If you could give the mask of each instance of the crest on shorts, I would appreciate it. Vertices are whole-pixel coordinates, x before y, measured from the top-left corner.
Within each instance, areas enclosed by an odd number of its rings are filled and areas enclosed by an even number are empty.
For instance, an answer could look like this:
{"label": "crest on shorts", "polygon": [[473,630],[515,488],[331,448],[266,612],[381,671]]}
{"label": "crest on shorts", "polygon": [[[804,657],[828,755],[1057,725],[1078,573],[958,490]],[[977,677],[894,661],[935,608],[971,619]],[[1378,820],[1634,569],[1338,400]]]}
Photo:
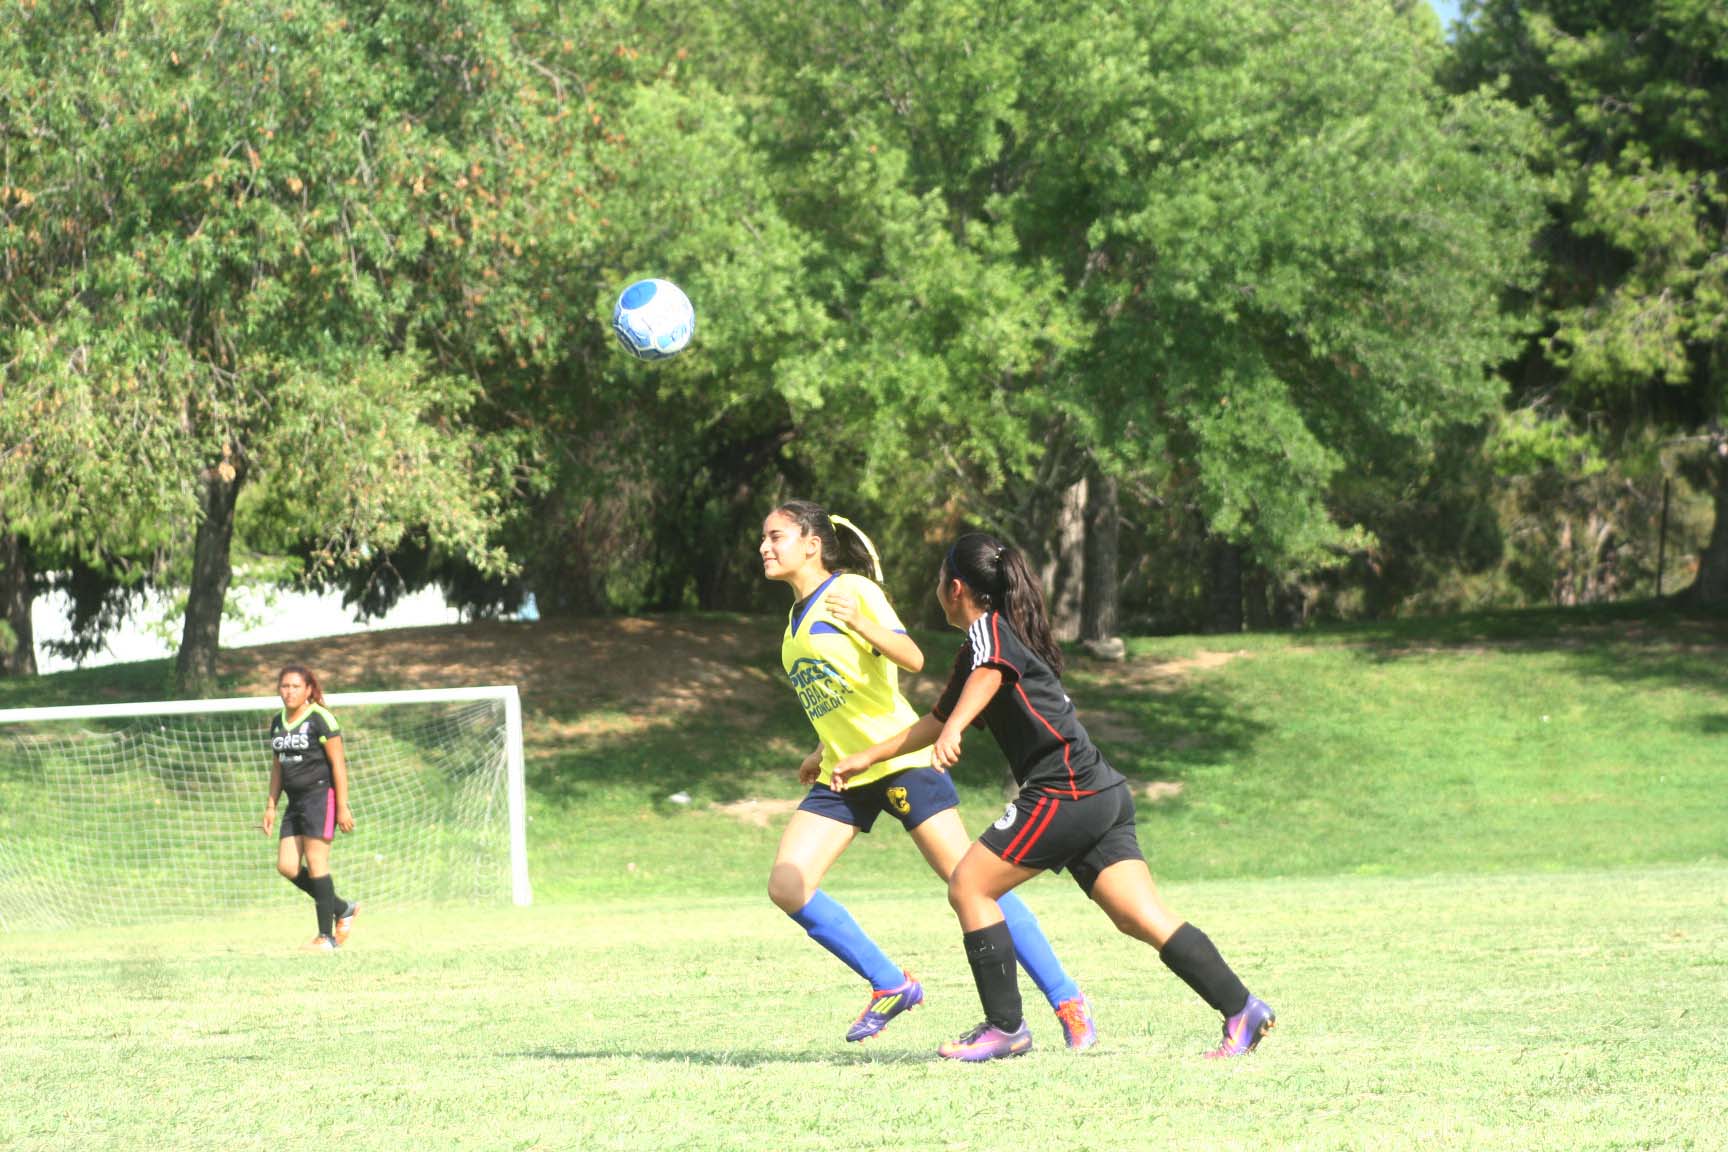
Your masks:
{"label": "crest on shorts", "polygon": [[1013,825],[1017,817],[1017,807],[1012,801],[1006,805],[1003,815],[993,824],[997,830],[1007,831]]}
{"label": "crest on shorts", "polygon": [[906,787],[896,786],[886,789],[885,796],[888,803],[893,811],[901,815],[908,815],[910,810]]}

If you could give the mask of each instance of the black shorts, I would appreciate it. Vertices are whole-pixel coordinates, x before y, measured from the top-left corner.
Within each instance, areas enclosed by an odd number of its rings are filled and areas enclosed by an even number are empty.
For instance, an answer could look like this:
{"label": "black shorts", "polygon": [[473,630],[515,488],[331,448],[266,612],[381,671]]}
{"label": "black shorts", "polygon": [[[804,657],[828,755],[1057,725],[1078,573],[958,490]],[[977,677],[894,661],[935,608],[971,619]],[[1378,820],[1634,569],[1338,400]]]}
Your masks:
{"label": "black shorts", "polygon": [[958,807],[958,795],[948,772],[925,767],[904,770],[865,784],[850,786],[838,792],[820,783],[814,784],[798,808],[859,828],[860,832],[869,833],[880,812],[886,812],[896,818],[908,832],[939,812]]}
{"label": "black shorts", "polygon": [[980,842],[1006,862],[1033,870],[1068,871],[1088,896],[1100,872],[1117,862],[1144,858],[1135,835],[1135,811],[1131,791],[1125,781],[1091,795],[1069,798],[1047,793],[1042,789],[1025,789],[1006,807],[1004,814],[979,837]]}
{"label": "black shorts", "polygon": [[300,793],[287,792],[283,794],[287,803],[281,817],[280,838],[285,839],[291,836],[305,836],[328,841],[334,838],[336,807],[333,788],[326,785],[316,787]]}

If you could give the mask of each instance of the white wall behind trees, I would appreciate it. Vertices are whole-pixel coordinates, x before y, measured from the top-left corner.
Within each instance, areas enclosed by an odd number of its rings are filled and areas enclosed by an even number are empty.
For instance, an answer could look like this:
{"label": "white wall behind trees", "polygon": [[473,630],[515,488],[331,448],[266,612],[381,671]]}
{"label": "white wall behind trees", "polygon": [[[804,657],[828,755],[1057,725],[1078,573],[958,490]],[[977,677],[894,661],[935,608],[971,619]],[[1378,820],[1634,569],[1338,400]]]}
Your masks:
{"label": "white wall behind trees", "polygon": [[[406,596],[383,618],[361,623],[354,621],[352,609],[343,606],[340,593],[278,592],[269,596],[256,589],[236,589],[230,593],[230,603],[241,615],[225,622],[222,632],[222,646],[231,648],[383,629],[459,623],[460,612],[446,604],[441,590],[434,586]],[[82,663],[83,668],[172,657],[179,640],[180,621],[171,605],[156,597],[137,612],[124,629],[111,635],[103,649],[91,654]],[[49,650],[47,642],[68,637],[66,600],[61,593],[48,594],[35,600],[32,618],[37,644],[38,671],[46,674],[79,666]]]}

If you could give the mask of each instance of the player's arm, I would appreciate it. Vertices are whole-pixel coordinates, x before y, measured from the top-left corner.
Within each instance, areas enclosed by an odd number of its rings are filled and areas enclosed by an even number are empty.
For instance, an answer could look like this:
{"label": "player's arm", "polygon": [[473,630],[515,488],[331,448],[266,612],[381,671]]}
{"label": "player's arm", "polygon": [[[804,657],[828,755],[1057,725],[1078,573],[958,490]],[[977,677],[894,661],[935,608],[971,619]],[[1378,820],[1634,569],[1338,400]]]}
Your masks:
{"label": "player's arm", "polygon": [[338,733],[325,738],[325,752],[330,764],[332,783],[335,795],[337,825],[344,833],[353,832],[354,822],[348,803],[348,778],[342,738]]}
{"label": "player's arm", "polygon": [[963,731],[983,712],[1005,682],[1000,668],[982,664],[969,674],[955,706],[933,741],[932,763],[936,768],[946,769],[953,766],[960,758]]}
{"label": "player's arm", "polygon": [[800,784],[807,786],[815,783],[819,779],[821,763],[824,755],[824,745],[820,745],[801,762],[798,774]]}
{"label": "player's arm", "polygon": [[281,791],[281,766],[279,758],[273,754],[265,808],[259,825],[265,834],[269,833],[274,823],[279,795]]}
{"label": "player's arm", "polygon": [[850,629],[872,647],[900,668],[910,673],[919,673],[924,665],[924,657],[920,647],[908,634],[889,630],[878,623],[861,616],[849,622]]}
{"label": "player's arm", "polygon": [[925,715],[905,729],[864,751],[842,758],[836,765],[832,774],[833,786],[836,791],[843,790],[845,782],[851,777],[878,763],[929,746],[942,730],[942,723],[932,715]]}
{"label": "player's arm", "polygon": [[868,615],[858,597],[846,591],[836,590],[824,596],[824,606],[828,612],[867,644],[906,672],[919,673],[924,666],[924,657],[921,649],[907,633],[890,629]]}

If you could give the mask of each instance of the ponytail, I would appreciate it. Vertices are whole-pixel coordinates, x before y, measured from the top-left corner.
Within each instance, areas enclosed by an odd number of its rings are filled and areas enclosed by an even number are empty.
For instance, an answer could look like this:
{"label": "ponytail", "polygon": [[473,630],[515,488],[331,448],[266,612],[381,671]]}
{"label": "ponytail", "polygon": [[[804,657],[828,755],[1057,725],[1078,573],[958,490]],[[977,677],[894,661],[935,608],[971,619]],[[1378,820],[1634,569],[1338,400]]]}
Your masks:
{"label": "ponytail", "polygon": [[1064,669],[1064,659],[1051,630],[1039,581],[1018,549],[986,533],[968,533],[955,542],[948,551],[943,568],[944,578],[960,578],[983,608],[1002,612],[1029,647],[1060,677]]}
{"label": "ponytail", "polygon": [[[793,521],[804,534],[815,536],[820,541],[822,565],[830,571],[860,571],[880,585],[883,581],[883,571],[877,551],[867,535],[852,522],[844,517],[830,514],[818,504],[805,500],[789,500],[780,505],[774,510]],[[844,544],[837,530],[840,526],[848,530],[848,542]]]}
{"label": "ponytail", "polygon": [[867,571],[873,580],[880,585],[883,581],[883,573],[878,553],[869,537],[854,523],[840,515],[831,515],[830,520],[836,528],[845,528],[861,543],[869,565]]}

